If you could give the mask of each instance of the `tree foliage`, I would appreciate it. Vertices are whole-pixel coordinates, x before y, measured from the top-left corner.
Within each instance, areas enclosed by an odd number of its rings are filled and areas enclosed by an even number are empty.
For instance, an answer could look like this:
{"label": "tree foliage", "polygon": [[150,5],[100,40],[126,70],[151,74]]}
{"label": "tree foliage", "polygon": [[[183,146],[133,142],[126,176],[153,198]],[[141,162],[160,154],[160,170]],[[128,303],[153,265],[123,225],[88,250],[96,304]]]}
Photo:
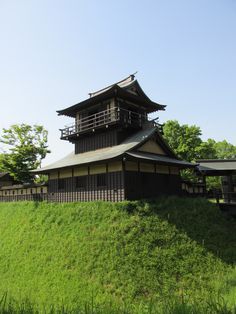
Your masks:
{"label": "tree foliage", "polygon": [[200,128],[194,125],[193,126],[183,125],[181,126],[178,121],[174,120],[168,120],[164,125],[163,130],[164,134],[164,138],[166,139],[170,146],[180,158],[189,161],[194,161],[197,157],[198,153],[196,148],[200,149],[201,141],[200,135],[201,137],[201,132]]}
{"label": "tree foliage", "polygon": [[2,157],[1,164],[0,168],[8,172],[13,176],[15,180],[26,182],[30,180],[32,176],[31,177],[30,171],[40,166],[42,159],[44,159],[49,152],[47,143],[48,133],[43,126],[39,125],[16,124],[7,129],[3,129],[0,136],[0,141],[6,148]]}
{"label": "tree foliage", "polygon": [[194,162],[199,159],[229,159],[236,158],[236,146],[229,143],[225,140],[217,142],[213,139],[209,139],[206,141],[201,140],[202,131],[198,126],[185,124],[181,126],[178,121],[174,120],[170,120],[165,123],[163,128],[164,136],[170,146],[179,157],[190,162]]}
{"label": "tree foliage", "polygon": [[2,154],[0,154],[0,172],[3,172],[4,171],[3,166],[3,161],[4,155]]}
{"label": "tree foliage", "polygon": [[[199,159],[229,159],[236,158],[236,146],[232,145],[225,140],[218,142],[213,139],[209,139],[206,141],[201,140],[202,131],[198,126],[185,124],[181,126],[178,121],[174,120],[169,120],[164,124],[163,129],[164,137],[177,156],[184,160],[191,162],[195,162]],[[220,178],[212,178],[207,179],[208,187],[211,188],[215,188],[220,187]],[[185,179],[189,179],[192,181],[196,181],[196,176],[189,170],[183,170],[182,175]]]}
{"label": "tree foliage", "polygon": [[219,142],[215,142],[216,155],[217,159],[232,159],[236,158],[236,146],[233,145],[229,143],[225,140]]}

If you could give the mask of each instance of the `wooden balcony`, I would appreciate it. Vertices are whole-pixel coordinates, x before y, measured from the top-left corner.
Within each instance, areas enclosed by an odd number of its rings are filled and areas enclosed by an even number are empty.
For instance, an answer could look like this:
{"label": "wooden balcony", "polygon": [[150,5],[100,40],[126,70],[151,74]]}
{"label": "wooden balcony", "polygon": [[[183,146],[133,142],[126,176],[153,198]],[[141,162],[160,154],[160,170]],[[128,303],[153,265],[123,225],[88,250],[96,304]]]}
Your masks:
{"label": "wooden balcony", "polygon": [[70,126],[60,129],[61,133],[61,139],[69,140],[77,137],[81,134],[90,132],[94,132],[99,129],[103,128],[107,128],[112,125],[121,125],[127,127],[136,128],[140,128],[147,122],[147,118],[145,115],[139,114],[135,112],[123,109],[116,107],[109,109],[93,114],[78,121],[74,124]]}

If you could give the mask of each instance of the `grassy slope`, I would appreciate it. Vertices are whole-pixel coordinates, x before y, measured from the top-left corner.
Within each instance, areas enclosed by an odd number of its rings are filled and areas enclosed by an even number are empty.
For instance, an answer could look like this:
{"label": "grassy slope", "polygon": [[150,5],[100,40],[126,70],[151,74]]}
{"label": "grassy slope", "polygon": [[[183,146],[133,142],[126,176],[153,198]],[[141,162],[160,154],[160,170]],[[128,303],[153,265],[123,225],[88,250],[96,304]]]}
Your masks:
{"label": "grassy slope", "polygon": [[[90,299],[92,295],[99,302],[109,298],[126,301],[132,299],[141,300],[159,297],[176,296],[180,298],[203,298],[210,293],[216,294],[218,290],[224,288],[228,273],[236,260],[236,223],[219,212],[216,206],[204,200],[169,198],[151,202],[101,203],[80,203],[66,204],[0,203],[0,295],[6,291],[17,300],[28,296],[32,302],[48,304],[58,304],[63,303],[71,306]],[[229,287],[235,285],[236,272],[230,279]],[[235,291],[233,287],[229,293],[233,299]]]}

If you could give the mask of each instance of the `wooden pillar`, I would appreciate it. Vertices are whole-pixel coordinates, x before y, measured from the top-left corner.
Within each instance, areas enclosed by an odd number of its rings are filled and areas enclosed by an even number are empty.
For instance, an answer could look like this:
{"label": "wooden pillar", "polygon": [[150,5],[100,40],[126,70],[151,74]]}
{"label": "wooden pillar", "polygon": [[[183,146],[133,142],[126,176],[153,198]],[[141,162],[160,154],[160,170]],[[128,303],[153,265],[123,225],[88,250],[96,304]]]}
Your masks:
{"label": "wooden pillar", "polygon": [[203,193],[206,194],[207,193],[206,184],[206,177],[203,173],[202,177],[202,181],[204,185],[203,186]]}
{"label": "wooden pillar", "polygon": [[123,197],[125,201],[127,199],[127,195],[126,180],[126,167],[125,163],[126,161],[126,157],[123,157],[122,160],[122,167],[123,181],[122,179],[123,183],[122,181],[124,193],[124,197]]}
{"label": "wooden pillar", "polygon": [[232,175],[231,173],[228,177],[228,202],[232,201],[231,200],[231,195],[233,194],[231,194],[233,191],[232,176]]}

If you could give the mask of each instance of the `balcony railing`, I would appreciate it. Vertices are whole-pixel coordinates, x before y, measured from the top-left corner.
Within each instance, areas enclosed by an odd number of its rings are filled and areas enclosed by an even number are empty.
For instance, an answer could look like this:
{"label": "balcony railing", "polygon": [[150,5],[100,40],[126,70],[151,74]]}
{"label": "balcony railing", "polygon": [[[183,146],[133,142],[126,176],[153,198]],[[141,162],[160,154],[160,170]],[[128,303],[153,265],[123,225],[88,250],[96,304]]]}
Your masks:
{"label": "balcony railing", "polygon": [[142,127],[145,122],[147,122],[147,116],[131,111],[120,108],[114,107],[88,116],[79,120],[74,124],[63,129],[60,129],[61,133],[61,138],[64,139],[75,136],[90,130],[93,131],[98,128],[106,126],[113,124],[119,123],[123,125],[134,127]]}

